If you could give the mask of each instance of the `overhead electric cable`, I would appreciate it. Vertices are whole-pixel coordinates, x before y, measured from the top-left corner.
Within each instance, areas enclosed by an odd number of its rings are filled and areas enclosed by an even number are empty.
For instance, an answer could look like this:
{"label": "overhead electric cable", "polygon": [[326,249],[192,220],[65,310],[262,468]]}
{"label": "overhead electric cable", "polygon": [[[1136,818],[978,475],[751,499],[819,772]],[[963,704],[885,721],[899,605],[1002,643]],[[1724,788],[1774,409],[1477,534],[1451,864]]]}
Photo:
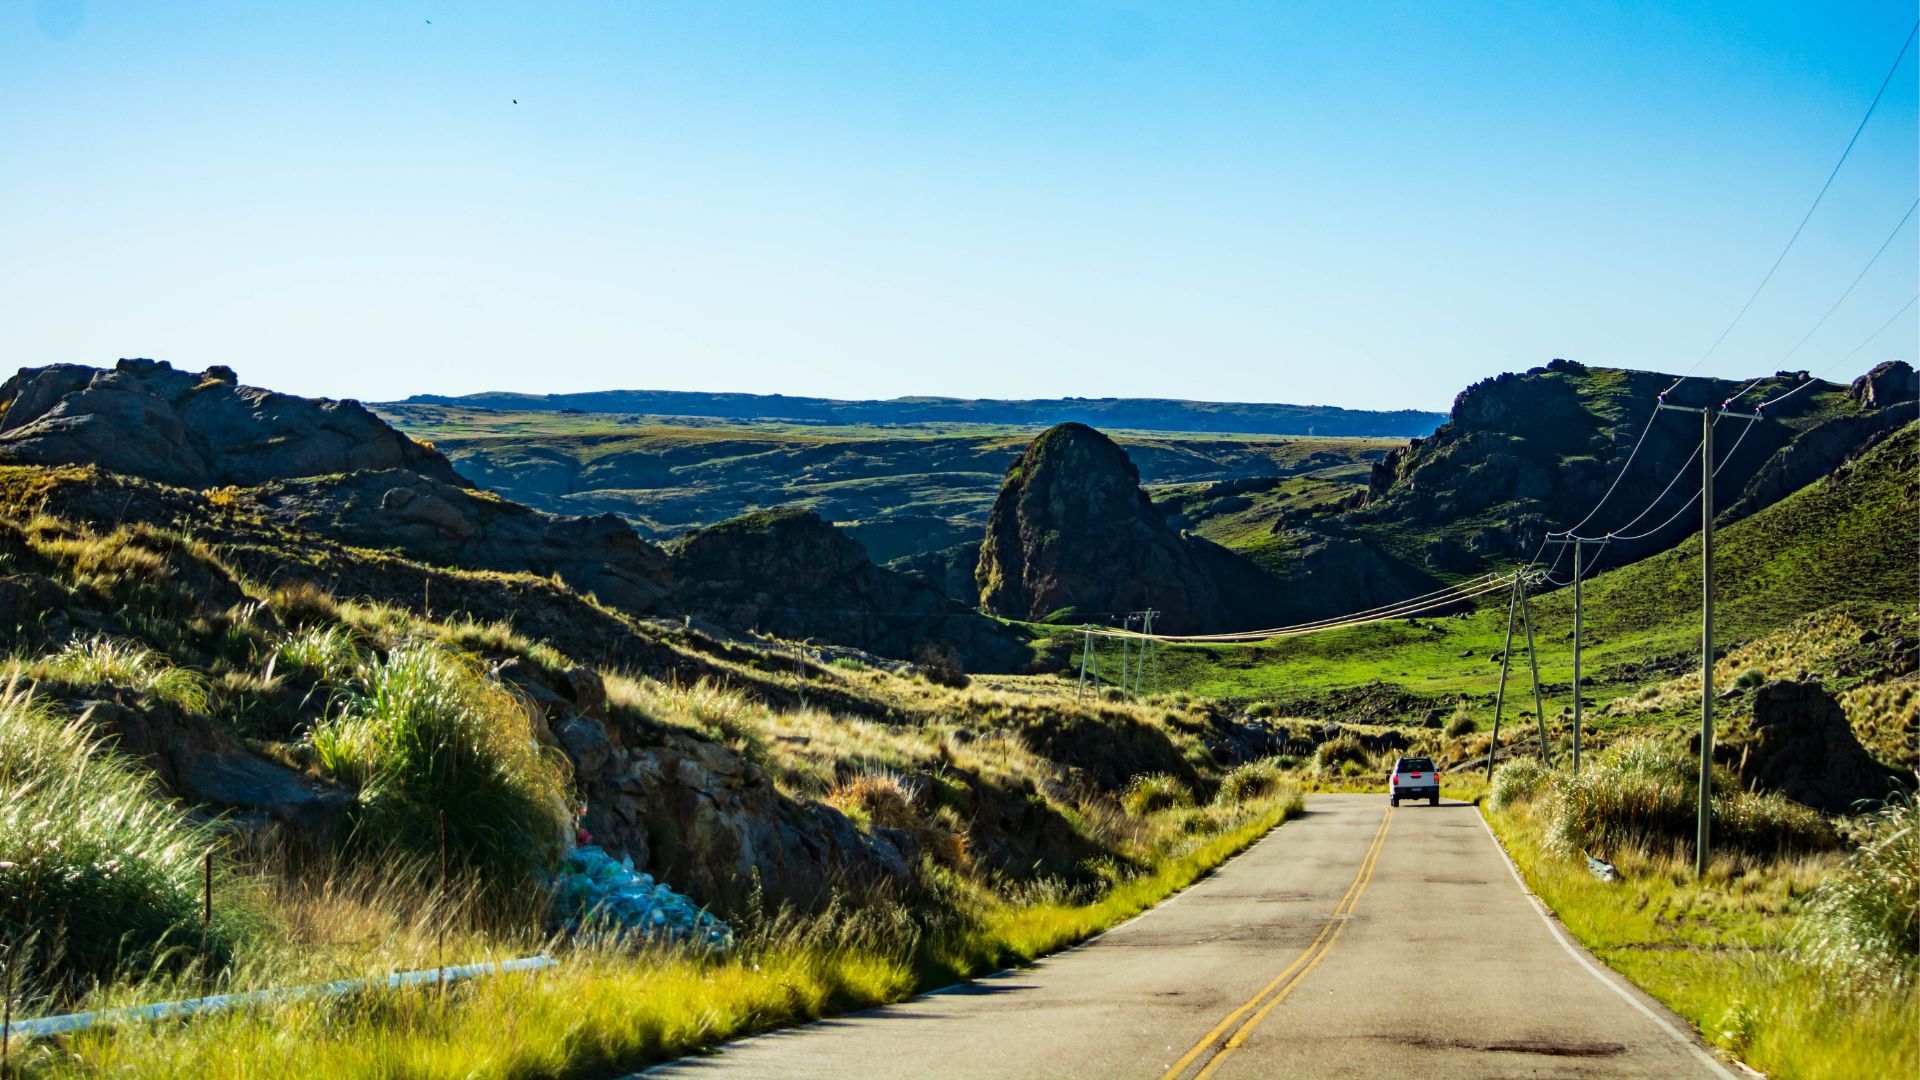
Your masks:
{"label": "overhead electric cable", "polygon": [[1732,320],[1711,345],[1673,384],[1677,388],[1716,351],[1749,311],[1794,246],[1850,155],[1866,125],[1881,101],[1894,75],[1900,67],[1920,30],[1920,20],[1916,20],[1894,61],[1838,160],[1787,242],[1766,273]]}
{"label": "overhead electric cable", "polygon": [[1106,628],[1083,628],[1080,632],[1089,636],[1161,641],[1170,643],[1217,644],[1263,640],[1324,632],[1393,619],[1408,618],[1453,605],[1461,601],[1510,587],[1511,575],[1486,575],[1470,588],[1428,600],[1417,598],[1381,609],[1375,609],[1338,618],[1271,629],[1218,634],[1188,635],[1151,634]]}
{"label": "overhead electric cable", "polygon": [[1094,627],[1084,631],[1094,636],[1132,639],[1151,638],[1156,640],[1195,643],[1226,643],[1259,640],[1321,632],[1369,622],[1409,617],[1448,606],[1503,586],[1507,579],[1489,580],[1473,589],[1425,600],[1413,600],[1385,609],[1292,626],[1222,633],[1181,635],[1149,634],[1137,631]]}
{"label": "overhead electric cable", "polygon": [[[1612,541],[1610,537],[1600,539],[1591,557],[1592,561],[1583,563],[1577,579],[1583,581],[1590,579],[1597,570],[1598,561],[1600,556]],[[1549,583],[1559,587],[1565,587],[1574,584],[1573,577],[1566,581],[1559,581],[1548,574],[1545,579]]]}
{"label": "overhead electric cable", "polygon": [[1847,288],[1812,327],[1781,360],[1782,366],[1805,345],[1852,293],[1889,247],[1920,207],[1920,198],[1916,198],[1896,225],[1860,272]]}
{"label": "overhead electric cable", "polygon": [[[1508,579],[1504,574],[1487,573],[1428,593],[1402,599],[1391,603],[1323,619],[1285,626],[1235,632],[1218,635],[1184,635],[1197,641],[1211,637],[1237,637],[1314,628],[1324,624],[1339,623],[1358,618],[1401,608],[1451,594],[1462,593],[1492,581]],[[1094,632],[1118,636],[1139,636],[1130,631],[1115,631],[1101,627]]]}
{"label": "overhead electric cable", "polygon": [[[1700,500],[1700,494],[1697,490],[1673,515],[1659,525],[1638,534],[1630,535],[1622,535],[1610,534],[1608,540],[1635,541],[1660,533],[1692,508]],[[1733,458],[1747,434],[1755,425],[1755,421],[1747,419],[1746,423],[1720,463],[1714,467],[1712,475],[1717,478],[1719,474]],[[1697,447],[1694,458],[1700,455]]]}
{"label": "overhead electric cable", "polygon": [[1626,475],[1659,414],[1656,408],[1650,414],[1647,422],[1612,483],[1588,514],[1577,523],[1563,532],[1568,534],[1575,532],[1587,524],[1607,502]]}
{"label": "overhead electric cable", "polygon": [[[1830,371],[1851,359],[1874,341],[1890,326],[1916,304],[1920,302],[1920,294],[1916,294],[1891,315],[1876,329],[1846,354],[1822,369],[1823,372]],[[1786,392],[1766,401],[1760,403],[1757,407],[1762,410],[1793,397],[1815,383],[1821,381],[1820,377],[1810,376],[1806,381]]]}

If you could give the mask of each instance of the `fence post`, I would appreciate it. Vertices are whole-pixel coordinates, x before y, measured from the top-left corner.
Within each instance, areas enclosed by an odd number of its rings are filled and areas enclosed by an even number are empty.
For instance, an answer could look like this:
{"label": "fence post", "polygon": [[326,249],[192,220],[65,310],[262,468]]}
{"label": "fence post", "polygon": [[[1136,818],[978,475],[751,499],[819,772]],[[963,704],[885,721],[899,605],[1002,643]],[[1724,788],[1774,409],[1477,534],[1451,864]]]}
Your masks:
{"label": "fence post", "polygon": [[213,918],[213,853],[210,849],[203,854],[203,902],[201,946],[203,996],[210,993],[212,973],[210,946],[211,925]]}

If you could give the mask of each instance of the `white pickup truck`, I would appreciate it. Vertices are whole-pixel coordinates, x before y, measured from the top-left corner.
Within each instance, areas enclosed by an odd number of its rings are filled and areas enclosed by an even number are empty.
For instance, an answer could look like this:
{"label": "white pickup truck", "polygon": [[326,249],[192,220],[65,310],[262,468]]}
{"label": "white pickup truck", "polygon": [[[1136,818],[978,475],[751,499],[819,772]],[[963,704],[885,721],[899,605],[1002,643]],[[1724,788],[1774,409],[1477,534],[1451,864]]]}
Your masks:
{"label": "white pickup truck", "polygon": [[1390,804],[1397,807],[1402,799],[1425,798],[1430,805],[1437,805],[1439,797],[1439,788],[1436,770],[1431,759],[1422,757],[1401,757],[1396,762],[1389,781]]}

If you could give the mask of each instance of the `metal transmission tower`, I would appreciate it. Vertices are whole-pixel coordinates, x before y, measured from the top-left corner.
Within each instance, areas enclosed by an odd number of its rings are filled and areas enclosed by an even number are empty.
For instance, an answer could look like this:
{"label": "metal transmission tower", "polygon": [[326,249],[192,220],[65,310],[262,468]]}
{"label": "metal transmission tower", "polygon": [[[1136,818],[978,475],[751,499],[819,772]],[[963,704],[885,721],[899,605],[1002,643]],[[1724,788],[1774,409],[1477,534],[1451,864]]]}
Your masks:
{"label": "metal transmission tower", "polygon": [[[1127,619],[1129,627],[1136,619],[1142,624],[1140,651],[1136,661],[1131,689],[1134,696],[1139,696],[1144,690],[1147,665],[1150,655],[1153,661],[1156,677],[1158,673],[1158,652],[1153,636],[1153,620],[1160,613],[1155,608],[1128,614]],[[1126,682],[1125,672],[1123,667],[1123,686]]]}
{"label": "metal transmission tower", "polygon": [[1575,603],[1573,635],[1572,770],[1577,774],[1580,768],[1582,720],[1581,656],[1583,604],[1582,598],[1583,552],[1586,544],[1606,545],[1608,538],[1586,538],[1570,535],[1564,535],[1558,538],[1549,537],[1547,542],[1554,544],[1572,544],[1574,553],[1573,583]]}
{"label": "metal transmission tower", "polygon": [[1082,643],[1078,688],[1075,701],[1083,701],[1090,667],[1097,684],[1098,676],[1097,656],[1094,651],[1094,634],[1091,626],[1084,625],[1081,629]]}

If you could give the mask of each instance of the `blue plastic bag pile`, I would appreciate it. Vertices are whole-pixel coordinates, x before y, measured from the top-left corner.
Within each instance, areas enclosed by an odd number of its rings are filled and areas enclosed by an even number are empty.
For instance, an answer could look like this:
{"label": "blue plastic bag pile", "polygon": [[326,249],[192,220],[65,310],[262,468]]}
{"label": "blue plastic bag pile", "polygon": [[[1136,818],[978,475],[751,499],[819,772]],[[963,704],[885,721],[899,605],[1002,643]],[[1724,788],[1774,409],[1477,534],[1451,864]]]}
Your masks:
{"label": "blue plastic bag pile", "polygon": [[596,845],[583,845],[570,850],[552,883],[552,915],[559,927],[569,930],[605,930],[635,934],[649,942],[699,945],[722,951],[732,948],[734,935],[729,925],[645,873],[636,872],[629,857],[617,860]]}

